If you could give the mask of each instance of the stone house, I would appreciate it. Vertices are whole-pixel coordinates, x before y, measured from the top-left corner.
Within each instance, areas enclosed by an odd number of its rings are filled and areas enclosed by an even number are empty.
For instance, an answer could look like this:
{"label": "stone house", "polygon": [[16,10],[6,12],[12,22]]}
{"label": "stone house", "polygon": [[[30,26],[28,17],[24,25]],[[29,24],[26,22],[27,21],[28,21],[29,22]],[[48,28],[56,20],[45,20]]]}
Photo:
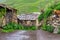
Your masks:
{"label": "stone house", "polygon": [[4,16],[3,19],[3,25],[5,25],[10,22],[17,22],[17,15],[16,17],[17,10],[13,8],[9,7],[8,6],[4,4],[0,4],[0,9],[3,8],[7,9],[4,11],[6,11]]}
{"label": "stone house", "polygon": [[18,20],[18,23],[23,25],[26,26],[32,26],[33,25],[38,26],[39,24],[38,18],[39,14],[35,13],[36,14],[31,13],[33,14],[22,14],[17,16]]}

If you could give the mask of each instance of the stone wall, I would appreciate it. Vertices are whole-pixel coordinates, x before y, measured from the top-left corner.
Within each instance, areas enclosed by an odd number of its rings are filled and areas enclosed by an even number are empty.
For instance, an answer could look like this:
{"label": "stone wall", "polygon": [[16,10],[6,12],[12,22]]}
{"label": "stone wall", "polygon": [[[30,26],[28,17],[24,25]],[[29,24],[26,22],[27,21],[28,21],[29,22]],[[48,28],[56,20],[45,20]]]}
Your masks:
{"label": "stone wall", "polygon": [[24,26],[29,26],[36,25],[36,20],[19,20],[19,24],[22,24]]}

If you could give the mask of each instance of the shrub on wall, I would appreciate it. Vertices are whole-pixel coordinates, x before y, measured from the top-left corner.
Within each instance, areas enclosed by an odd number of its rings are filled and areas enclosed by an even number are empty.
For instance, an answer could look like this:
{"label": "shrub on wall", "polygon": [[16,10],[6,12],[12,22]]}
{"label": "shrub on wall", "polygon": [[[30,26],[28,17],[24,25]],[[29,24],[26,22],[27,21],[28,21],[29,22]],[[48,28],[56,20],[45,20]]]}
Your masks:
{"label": "shrub on wall", "polygon": [[[54,28],[54,27],[50,25],[49,26],[45,23],[47,22],[47,18],[51,15],[53,14],[51,13],[55,10],[60,10],[60,1],[59,3],[55,3],[57,4],[52,5],[46,9],[44,13],[42,15],[44,16],[39,15],[41,16],[41,18],[39,18],[39,22],[40,20],[42,18],[44,22],[41,28],[42,29],[49,32],[53,32]],[[58,32],[59,34],[60,32],[60,28]]]}
{"label": "shrub on wall", "polygon": [[38,18],[38,21],[40,21],[44,18],[42,13]]}
{"label": "shrub on wall", "polygon": [[54,31],[54,27],[50,25],[48,25],[50,26],[46,25],[42,27],[41,28],[41,29],[52,33]]}

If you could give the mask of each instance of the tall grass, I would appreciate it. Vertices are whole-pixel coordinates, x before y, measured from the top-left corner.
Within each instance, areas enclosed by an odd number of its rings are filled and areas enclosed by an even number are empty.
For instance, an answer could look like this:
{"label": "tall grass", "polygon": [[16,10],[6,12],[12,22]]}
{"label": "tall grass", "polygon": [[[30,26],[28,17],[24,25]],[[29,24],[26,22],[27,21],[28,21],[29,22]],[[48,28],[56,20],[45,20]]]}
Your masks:
{"label": "tall grass", "polygon": [[11,23],[6,24],[8,25],[3,26],[3,30],[1,31],[6,32],[11,32],[15,30],[36,30],[36,26],[23,26],[20,24],[9,22]]}
{"label": "tall grass", "polygon": [[[53,10],[60,10],[60,2],[59,2],[55,4],[53,4],[49,7],[47,8],[43,14],[43,18],[42,16],[40,19],[42,18],[44,22],[41,28],[42,29],[46,31],[53,32],[54,28],[54,27],[50,25],[48,26],[46,22],[47,22],[47,18],[52,15]],[[60,33],[60,30],[57,32]]]}

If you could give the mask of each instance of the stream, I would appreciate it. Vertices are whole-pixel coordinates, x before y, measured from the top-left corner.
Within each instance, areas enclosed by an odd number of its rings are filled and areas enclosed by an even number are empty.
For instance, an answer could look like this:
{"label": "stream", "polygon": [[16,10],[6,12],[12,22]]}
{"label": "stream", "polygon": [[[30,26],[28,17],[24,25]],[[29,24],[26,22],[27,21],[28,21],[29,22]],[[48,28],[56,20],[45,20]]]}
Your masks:
{"label": "stream", "polygon": [[28,31],[16,30],[16,31],[8,33],[6,33],[0,32],[0,40],[60,40],[60,34],[56,34],[50,33],[46,31],[40,30],[32,31]]}

